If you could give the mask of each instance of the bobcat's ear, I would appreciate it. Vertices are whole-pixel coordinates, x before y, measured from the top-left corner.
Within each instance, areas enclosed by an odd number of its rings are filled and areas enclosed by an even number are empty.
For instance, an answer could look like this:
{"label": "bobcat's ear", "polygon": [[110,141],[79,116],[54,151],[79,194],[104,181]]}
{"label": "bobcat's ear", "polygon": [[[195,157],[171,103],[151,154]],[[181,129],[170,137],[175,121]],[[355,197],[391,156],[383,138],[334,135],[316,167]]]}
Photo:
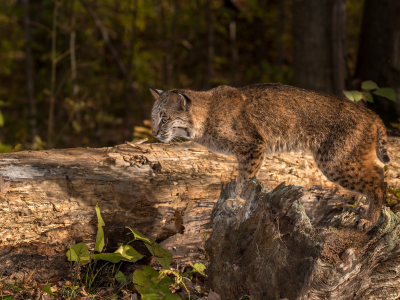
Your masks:
{"label": "bobcat's ear", "polygon": [[190,99],[186,96],[175,92],[170,93],[170,94],[168,99],[171,105],[175,110],[180,111],[180,110],[185,111],[188,109],[190,103]]}
{"label": "bobcat's ear", "polygon": [[154,89],[150,87],[149,88],[149,89],[153,96],[156,101],[158,100],[161,93],[163,93],[163,91],[161,90]]}

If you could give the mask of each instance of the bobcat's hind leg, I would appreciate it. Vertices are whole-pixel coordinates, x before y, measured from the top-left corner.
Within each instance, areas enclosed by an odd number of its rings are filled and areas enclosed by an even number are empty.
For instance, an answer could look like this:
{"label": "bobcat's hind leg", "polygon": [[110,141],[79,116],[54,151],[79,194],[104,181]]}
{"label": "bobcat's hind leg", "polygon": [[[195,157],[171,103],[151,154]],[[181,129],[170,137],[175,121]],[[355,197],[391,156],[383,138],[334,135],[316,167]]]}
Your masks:
{"label": "bobcat's hind leg", "polygon": [[374,165],[372,156],[364,153],[361,155],[340,161],[340,164],[336,161],[329,161],[322,159],[317,160],[317,164],[328,179],[336,183],[349,190],[361,193],[366,195],[368,208],[361,211],[361,218],[358,225],[359,230],[369,231],[374,227],[379,218],[386,194],[387,185],[383,180],[382,169]]}
{"label": "bobcat's hind leg", "polygon": [[235,192],[235,196],[239,196],[243,188],[244,183],[254,177],[257,176],[263,164],[266,151],[265,145],[252,145],[244,148],[237,151],[236,156],[238,160],[239,164],[239,175],[237,179],[237,183]]}

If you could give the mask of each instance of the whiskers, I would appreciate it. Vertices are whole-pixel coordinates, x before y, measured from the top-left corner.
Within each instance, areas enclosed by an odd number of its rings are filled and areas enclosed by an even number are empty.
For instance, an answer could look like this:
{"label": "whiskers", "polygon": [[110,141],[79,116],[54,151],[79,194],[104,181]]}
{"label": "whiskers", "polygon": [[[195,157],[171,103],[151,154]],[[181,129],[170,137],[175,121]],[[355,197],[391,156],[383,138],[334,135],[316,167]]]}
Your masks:
{"label": "whiskers", "polygon": [[183,141],[178,137],[174,137],[171,141],[175,146],[179,146]]}

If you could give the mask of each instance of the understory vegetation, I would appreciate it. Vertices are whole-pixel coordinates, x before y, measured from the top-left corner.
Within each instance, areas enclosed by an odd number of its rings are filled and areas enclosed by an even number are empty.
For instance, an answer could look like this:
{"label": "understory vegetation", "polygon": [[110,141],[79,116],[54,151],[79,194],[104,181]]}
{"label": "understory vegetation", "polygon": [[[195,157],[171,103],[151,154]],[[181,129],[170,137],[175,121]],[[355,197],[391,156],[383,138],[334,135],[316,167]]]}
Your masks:
{"label": "understory vegetation", "polygon": [[[177,269],[171,268],[172,255],[157,243],[149,239],[138,231],[128,227],[133,239],[125,244],[119,243],[116,251],[112,253],[103,252],[105,246],[104,227],[105,225],[98,206],[96,204],[96,210],[98,222],[98,229],[94,249],[89,250],[88,244],[78,243],[74,245],[65,253],[70,265],[70,278],[66,279],[57,278],[43,283],[31,279],[35,272],[28,274],[22,272],[7,278],[0,278],[0,299],[6,300],[19,299],[120,299],[166,300],[197,299],[210,293],[203,289],[204,280],[207,276],[204,272],[206,267],[201,263],[191,264],[191,268]],[[135,271],[130,274],[122,272],[121,267],[125,262],[134,264],[145,257],[128,244],[135,241],[142,241],[157,263],[153,262],[151,266],[144,263],[135,265]],[[206,298],[218,300],[218,295],[210,291],[211,296],[216,298]]]}

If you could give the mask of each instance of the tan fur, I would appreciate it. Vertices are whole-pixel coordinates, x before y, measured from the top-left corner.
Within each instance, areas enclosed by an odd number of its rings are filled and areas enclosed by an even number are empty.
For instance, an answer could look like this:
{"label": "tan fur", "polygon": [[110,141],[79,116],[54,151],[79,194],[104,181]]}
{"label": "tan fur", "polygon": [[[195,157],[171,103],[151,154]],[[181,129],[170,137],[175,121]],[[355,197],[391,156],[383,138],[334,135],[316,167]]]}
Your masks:
{"label": "tan fur", "polygon": [[386,185],[383,181],[383,170],[373,164],[377,157],[384,163],[389,163],[386,147],[387,140],[385,127],[379,117],[371,111],[342,97],[324,94],[279,84],[259,84],[240,88],[221,86],[208,91],[199,92],[187,90],[152,91],[156,100],[152,112],[153,134],[163,142],[167,142],[177,135],[194,141],[207,147],[213,151],[236,155],[239,163],[238,193],[244,182],[257,175],[262,166],[265,155],[277,152],[307,149],[311,151],[319,168],[328,179],[348,189],[366,194],[369,202],[369,209],[362,214],[363,219],[359,223],[359,229],[370,230],[378,220],[386,191]]}

